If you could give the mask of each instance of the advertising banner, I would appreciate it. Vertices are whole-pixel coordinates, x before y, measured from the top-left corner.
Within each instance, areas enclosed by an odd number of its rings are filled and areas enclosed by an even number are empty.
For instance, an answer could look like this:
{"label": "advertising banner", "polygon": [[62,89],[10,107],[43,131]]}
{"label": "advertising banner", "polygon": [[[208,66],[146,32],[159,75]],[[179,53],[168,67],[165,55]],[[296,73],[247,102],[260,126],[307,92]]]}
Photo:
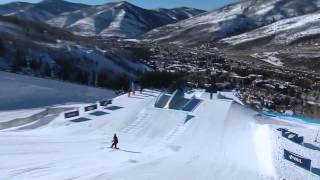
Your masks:
{"label": "advertising banner", "polygon": [[79,111],[71,111],[73,112],[68,112],[64,114],[64,116],[66,119],[69,118],[75,117],[79,116]]}
{"label": "advertising banner", "polygon": [[91,105],[84,108],[85,110],[85,112],[96,110],[98,108],[96,103],[95,105]]}
{"label": "advertising banner", "polygon": [[310,171],[311,165],[311,160],[303,157],[297,154],[291,152],[285,149],[284,150],[284,158],[287,160],[292,162],[296,165],[309,171]]}
{"label": "advertising banner", "polygon": [[106,106],[110,104],[112,104],[112,100],[110,99],[108,100],[104,100],[100,101],[100,106]]}
{"label": "advertising banner", "polygon": [[302,144],[304,140],[304,137],[300,136],[297,134],[289,131],[285,129],[282,129],[282,135],[283,137],[288,139],[289,140],[299,144]]}

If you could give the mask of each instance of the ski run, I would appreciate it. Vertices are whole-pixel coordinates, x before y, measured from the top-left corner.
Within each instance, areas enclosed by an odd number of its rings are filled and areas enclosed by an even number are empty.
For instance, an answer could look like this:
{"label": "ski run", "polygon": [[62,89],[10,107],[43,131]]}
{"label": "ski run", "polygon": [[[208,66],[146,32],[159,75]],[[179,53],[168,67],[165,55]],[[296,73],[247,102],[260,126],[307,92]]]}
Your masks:
{"label": "ski run", "polygon": [[[200,90],[194,90],[184,94],[179,98],[178,92],[173,95],[161,93],[157,91],[145,90],[129,97],[125,94],[112,99],[112,103],[105,107],[98,105],[94,111],[84,112],[84,108],[93,104],[75,104],[61,105],[61,107],[71,107],[79,110],[80,116],[66,119],[64,113],[44,117],[37,120],[24,123],[13,123],[17,120],[0,121],[0,150],[0,180],[143,180],[200,180],[217,179],[230,180],[273,179],[300,180],[319,179],[320,159],[320,143],[316,139],[320,124],[303,122],[272,116],[262,115],[239,103],[239,100],[230,93],[225,96],[212,95],[214,99],[210,99],[210,94]],[[295,143],[281,135],[287,131],[292,132],[304,137],[304,143]],[[0,114],[7,114],[7,117],[17,117],[32,113],[36,110],[21,110],[9,112],[3,111]],[[292,161],[301,162],[303,158],[311,160],[311,167],[306,169],[297,165]],[[113,134],[117,133],[119,140],[119,150],[110,148]],[[290,155],[291,161],[285,159],[284,152],[286,150],[299,156]]]}

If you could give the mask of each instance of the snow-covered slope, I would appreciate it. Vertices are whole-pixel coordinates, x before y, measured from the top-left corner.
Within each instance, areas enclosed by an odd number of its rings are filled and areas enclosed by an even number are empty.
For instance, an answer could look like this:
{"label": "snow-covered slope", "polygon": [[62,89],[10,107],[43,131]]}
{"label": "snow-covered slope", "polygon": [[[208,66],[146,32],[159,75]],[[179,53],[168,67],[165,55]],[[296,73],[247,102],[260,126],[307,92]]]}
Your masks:
{"label": "snow-covered slope", "polygon": [[130,37],[135,37],[144,33],[154,28],[176,22],[180,20],[186,19],[198,14],[205,12],[197,9],[189,8],[161,9],[153,10],[144,9],[124,1],[125,2],[113,3],[109,3],[104,5],[94,6],[76,11],[62,14],[49,20],[48,23],[55,26],[66,28],[77,34],[88,36],[96,36],[94,35],[105,36]]}
{"label": "snow-covered slope", "polygon": [[255,59],[264,61],[270,64],[281,66],[285,66],[293,68],[298,68],[302,69],[319,71],[320,56],[319,52],[320,40],[320,13],[318,12],[292,18],[284,19],[263,27],[255,29],[255,30],[245,33],[220,40],[219,43],[224,49],[227,49],[229,55],[239,59]]}
{"label": "snow-covered slope", "polygon": [[249,32],[221,40],[221,42],[226,43],[233,45],[241,45],[239,44],[255,41],[260,39],[269,38],[274,44],[285,45],[291,44],[301,39],[318,35],[320,35],[320,13],[312,13],[314,14],[309,14],[292,18],[290,18],[276,22],[267,26],[262,27]]}
{"label": "snow-covered slope", "polygon": [[205,11],[193,8],[185,7],[181,7],[179,8],[167,9],[163,8],[155,9],[153,10],[164,14],[166,14],[172,18],[173,19],[178,20],[176,21],[187,19],[197,15],[205,12]]}
{"label": "snow-covered slope", "polygon": [[38,3],[28,3],[16,2],[0,5],[0,15],[9,16],[13,16],[29,20],[46,22],[54,26],[66,28],[80,35],[91,36],[106,36],[129,37],[135,37],[144,33],[154,28],[183,20],[205,12],[205,11],[197,9],[184,7],[171,9],[161,9],[149,10],[141,8],[124,1],[94,6],[70,2],[62,0],[44,0]]}
{"label": "snow-covered slope", "polygon": [[[14,16],[24,19],[38,21],[45,21],[54,17],[62,13],[77,10],[84,8],[89,6],[83,4],[73,3],[67,1],[61,0],[44,0],[40,2],[35,4],[22,5],[19,3],[9,4],[11,8],[11,12],[3,14],[1,15]],[[5,7],[9,5],[2,5],[0,8],[4,8]],[[13,10],[17,10],[15,11],[13,13]]]}
{"label": "snow-covered slope", "polygon": [[11,3],[0,5],[0,15],[5,15],[17,12],[30,6],[32,6],[32,4],[31,3],[23,2],[13,2]]}
{"label": "snow-covered slope", "polygon": [[31,67],[32,73],[37,75],[55,77],[66,80],[79,82],[79,77],[91,84],[96,73],[103,73],[110,80],[123,75],[130,77],[135,77],[137,73],[151,70],[147,66],[129,56],[124,52],[115,48],[113,49],[106,48],[102,49],[91,40],[76,36],[69,32],[62,29],[51,27],[44,23],[35,22],[18,19],[14,17],[0,17],[0,42],[1,46],[0,51],[0,70],[23,72],[30,73],[30,67],[28,70],[26,59],[36,64],[36,66]]}
{"label": "snow-covered slope", "polygon": [[173,24],[157,28],[147,33],[144,38],[165,42],[181,43],[185,42],[190,43],[204,42],[217,40],[246,32],[261,26],[267,25],[279,20],[306,14],[318,11],[320,5],[319,0],[272,0],[268,1],[262,0],[247,0],[232,4],[216,10]]}
{"label": "snow-covered slope", "polygon": [[[0,111],[11,110],[25,109],[36,108],[42,108],[48,106],[56,105],[60,105],[66,103],[88,103],[107,98],[111,98],[115,96],[114,92],[109,90],[93,88],[93,87],[84,86],[58,81],[39,78],[21,75],[14,74],[0,71],[0,85],[1,83],[0,92]],[[15,93],[11,92],[15,89]]]}
{"label": "snow-covered slope", "polygon": [[[203,102],[192,112],[157,108],[153,107],[158,92],[146,91],[131,97],[125,95],[114,98],[113,103],[108,109],[99,108],[98,115],[81,112],[82,119],[64,119],[62,115],[56,118],[49,123],[39,126],[25,125],[32,128],[15,127],[0,131],[0,162],[0,178],[16,180],[25,179],[41,180],[68,179],[89,180],[122,179],[145,180],[181,179],[190,180],[224,179],[229,180],[243,179],[250,180],[290,179],[319,178],[316,174],[311,173],[281,158],[284,148],[311,158],[313,168],[320,168],[320,155],[319,151],[288,142],[280,136],[276,128],[283,127],[295,130],[305,137],[307,143],[312,143],[313,130],[316,126],[307,127],[283,122],[276,124],[277,120],[266,118],[262,120],[258,119],[255,112],[229,100],[217,99],[210,100],[209,95],[202,92],[195,92]],[[114,132],[118,134],[120,150],[109,149]],[[78,107],[83,108],[84,104]]]}

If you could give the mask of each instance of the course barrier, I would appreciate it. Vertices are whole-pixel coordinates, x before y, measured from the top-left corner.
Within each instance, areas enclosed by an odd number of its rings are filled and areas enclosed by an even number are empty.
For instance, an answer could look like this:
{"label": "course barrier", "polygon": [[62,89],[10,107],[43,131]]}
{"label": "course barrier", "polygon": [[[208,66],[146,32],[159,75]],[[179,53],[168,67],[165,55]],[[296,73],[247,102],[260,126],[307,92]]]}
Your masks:
{"label": "course barrier", "polygon": [[167,104],[169,100],[171,97],[172,96],[162,93],[163,94],[159,95],[155,103],[155,107],[160,108],[164,108]]}
{"label": "course barrier", "polygon": [[99,102],[100,106],[109,106],[107,105],[112,104],[112,100],[110,99],[106,100],[103,100]]}
{"label": "course barrier", "polygon": [[98,107],[98,105],[97,104],[93,104],[95,105],[86,106],[84,109],[85,112],[96,110]]}
{"label": "course barrier", "polygon": [[293,142],[300,144],[302,144],[304,140],[304,137],[303,136],[299,136],[298,134],[291,132],[285,129],[282,129],[282,137],[283,137]]}
{"label": "course barrier", "polygon": [[310,171],[311,167],[311,160],[303,157],[297,154],[291,152],[285,149],[284,150],[284,158],[289,161],[294,163],[296,165],[306,170]]}
{"label": "course barrier", "polygon": [[80,114],[78,110],[76,111],[68,112],[64,114],[65,119],[79,116]]}
{"label": "course barrier", "polygon": [[181,105],[181,101],[185,101],[184,95],[183,91],[179,90],[176,90],[172,95],[168,101],[167,106],[166,104],[166,108],[173,109],[180,109],[183,107],[179,108],[180,103]]}
{"label": "course barrier", "polygon": [[182,108],[182,110],[191,112],[192,111],[201,103],[201,100],[196,98],[194,95]]}
{"label": "course barrier", "polygon": [[5,129],[6,129],[14,127],[22,126],[39,120],[40,119],[44,118],[49,115],[58,115],[63,112],[72,110],[74,108],[47,108],[47,109],[40,112],[27,117],[22,118],[18,118],[4,122],[0,122],[0,130]]}
{"label": "course barrier", "polygon": [[285,114],[269,111],[266,111],[258,113],[263,116],[273,117],[285,120],[298,122],[301,123],[307,124],[320,125],[320,120],[318,119],[314,119],[298,115],[291,115]]}

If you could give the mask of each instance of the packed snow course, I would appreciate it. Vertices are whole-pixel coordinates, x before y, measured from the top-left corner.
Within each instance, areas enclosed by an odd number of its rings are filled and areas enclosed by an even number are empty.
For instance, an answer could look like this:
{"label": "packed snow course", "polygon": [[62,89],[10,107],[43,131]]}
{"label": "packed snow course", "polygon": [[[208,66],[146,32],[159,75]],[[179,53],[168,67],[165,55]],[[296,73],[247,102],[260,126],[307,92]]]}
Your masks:
{"label": "packed snow course", "polygon": [[[116,96],[114,92],[109,90],[101,89],[58,81],[34,77],[4,72],[0,71],[0,116],[3,118],[3,114],[1,114],[2,111],[16,110],[29,111],[32,109],[38,108],[43,109],[48,106],[76,103],[86,103],[93,102],[99,100],[103,98],[111,98]],[[21,113],[15,113],[20,115]],[[9,114],[8,112],[5,114]]]}
{"label": "packed snow course", "polygon": [[[131,96],[125,95],[119,96],[113,99],[112,103],[105,107],[98,105],[96,110],[84,113],[83,108],[92,104],[77,104],[80,113],[78,117],[66,119],[63,113],[43,123],[43,119],[20,126],[8,127],[0,131],[0,179],[9,180],[65,180],[69,179],[82,180],[104,180],[108,179],[117,180],[150,180],[178,180],[182,179],[189,180],[228,179],[232,180],[271,179],[319,179],[320,177],[317,173],[320,167],[319,143],[314,142],[318,126],[300,123],[292,123],[279,119],[275,121],[275,117],[257,116],[256,112],[236,102],[230,93],[215,94],[212,100],[209,94],[198,89],[185,94],[180,102],[188,102],[194,99],[198,99],[198,105],[185,111],[182,106],[170,102],[169,100],[177,100],[176,95],[166,95],[155,91],[148,90]],[[311,160],[312,169],[307,170],[298,166],[292,162],[284,159],[284,149]],[[287,129],[304,137],[304,144],[293,143],[290,139],[282,137],[279,128]],[[119,150],[109,148],[114,133],[117,133],[119,140]],[[161,102],[162,108],[154,107],[161,97],[166,97]]]}

